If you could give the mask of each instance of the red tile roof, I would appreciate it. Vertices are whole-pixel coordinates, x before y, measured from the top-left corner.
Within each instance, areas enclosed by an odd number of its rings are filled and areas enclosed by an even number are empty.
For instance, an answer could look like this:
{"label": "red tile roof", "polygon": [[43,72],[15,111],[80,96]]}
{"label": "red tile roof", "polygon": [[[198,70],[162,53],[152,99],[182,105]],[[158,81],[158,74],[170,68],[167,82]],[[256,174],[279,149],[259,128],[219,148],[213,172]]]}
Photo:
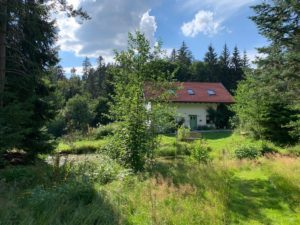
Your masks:
{"label": "red tile roof", "polygon": [[[218,83],[198,82],[177,82],[176,84],[179,88],[180,89],[176,91],[176,95],[172,101],[174,102],[201,103],[234,103],[234,99],[231,95],[223,85],[222,83]],[[209,95],[207,90],[211,90],[215,92],[215,95]],[[188,92],[189,89],[193,90],[194,94],[195,95],[190,95]]]}

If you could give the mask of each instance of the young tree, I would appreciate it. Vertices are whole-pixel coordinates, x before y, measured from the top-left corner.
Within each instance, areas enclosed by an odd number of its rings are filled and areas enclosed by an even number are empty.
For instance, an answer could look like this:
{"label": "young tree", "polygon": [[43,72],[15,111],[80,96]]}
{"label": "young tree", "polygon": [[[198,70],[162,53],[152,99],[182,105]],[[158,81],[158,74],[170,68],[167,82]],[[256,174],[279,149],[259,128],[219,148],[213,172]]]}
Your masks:
{"label": "young tree", "polygon": [[75,96],[68,100],[68,101],[64,110],[64,115],[65,117],[70,131],[78,130],[83,131],[87,131],[88,126],[91,121],[93,117],[91,106],[89,104],[89,99],[85,96],[75,95]]}
{"label": "young tree", "polygon": [[[160,71],[160,68],[153,66],[152,61],[159,60],[161,51],[159,46],[152,51],[148,40],[140,32],[136,32],[135,35],[129,34],[128,47],[127,51],[116,52],[115,59],[118,65],[113,69],[115,95],[113,96],[114,104],[112,105],[111,112],[115,119],[122,122],[123,128],[117,133],[120,137],[115,143],[121,151],[120,156],[125,164],[137,171],[143,170],[147,158],[151,156],[156,146],[156,140],[159,127],[163,127],[163,123],[159,123],[166,118],[161,114],[157,116],[161,105],[167,105],[167,100],[163,104],[158,100],[163,96],[164,90],[162,85],[167,83],[165,77],[168,77]],[[145,89],[150,86],[150,90],[157,90],[152,100],[156,103],[149,105],[150,100],[145,98]]]}

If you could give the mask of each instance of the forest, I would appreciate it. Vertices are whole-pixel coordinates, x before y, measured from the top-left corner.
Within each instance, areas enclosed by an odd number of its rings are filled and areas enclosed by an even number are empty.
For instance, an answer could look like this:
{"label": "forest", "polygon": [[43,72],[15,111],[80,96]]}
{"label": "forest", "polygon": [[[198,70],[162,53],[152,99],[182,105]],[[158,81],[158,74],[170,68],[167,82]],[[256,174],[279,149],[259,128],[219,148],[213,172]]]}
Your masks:
{"label": "forest", "polygon": [[[59,12],[83,22],[94,19],[82,8],[75,8],[63,0],[36,1],[32,0],[0,0],[0,206],[0,225],[33,224],[238,224],[300,224],[300,42],[300,6],[297,0],[274,0],[260,3],[251,7],[254,15],[249,18],[256,26],[260,34],[268,40],[268,44],[258,49],[260,55],[252,62],[245,51],[237,46],[230,50],[225,41],[222,51],[218,54],[211,43],[202,59],[196,59],[184,40],[179,48],[167,53],[160,41],[153,46],[142,31],[128,33],[127,49],[115,51],[113,62],[107,63],[100,54],[95,67],[87,56],[82,63],[83,72],[79,75],[74,66],[69,75],[60,64],[56,43],[59,38],[55,18]],[[221,82],[235,99],[235,104],[223,106],[209,112],[215,123],[215,129],[192,131],[176,121],[176,110],[171,103],[174,82]],[[147,106],[150,100],[145,98],[146,83],[160,92],[151,101],[151,110]]]}

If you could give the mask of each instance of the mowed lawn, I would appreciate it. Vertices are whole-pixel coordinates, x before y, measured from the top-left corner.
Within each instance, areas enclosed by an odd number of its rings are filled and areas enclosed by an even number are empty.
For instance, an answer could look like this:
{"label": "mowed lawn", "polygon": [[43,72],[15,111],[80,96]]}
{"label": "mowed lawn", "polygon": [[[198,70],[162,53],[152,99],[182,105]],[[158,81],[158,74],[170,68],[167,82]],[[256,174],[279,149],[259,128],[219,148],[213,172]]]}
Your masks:
{"label": "mowed lawn", "polygon": [[[240,224],[261,225],[300,225],[300,162],[299,158],[282,155],[263,157],[253,160],[239,160],[234,157],[234,149],[243,143],[260,144],[258,142],[230,132],[201,134],[207,146],[211,148],[211,163],[203,164],[191,160],[186,149],[191,142],[179,142],[179,148],[174,135],[160,135],[160,146],[157,152],[157,157],[152,167],[142,173],[134,174],[106,156],[100,151],[109,141],[109,137],[98,140],[61,141],[56,150],[64,152],[75,153],[68,156],[58,156],[51,161],[40,159],[35,165],[8,167],[0,171],[0,205],[6,207],[0,207],[0,225],[36,224],[47,225],[123,224],[138,225],[163,224],[170,225],[236,225]],[[274,146],[282,152],[285,149]],[[200,134],[192,134],[199,138]]]}

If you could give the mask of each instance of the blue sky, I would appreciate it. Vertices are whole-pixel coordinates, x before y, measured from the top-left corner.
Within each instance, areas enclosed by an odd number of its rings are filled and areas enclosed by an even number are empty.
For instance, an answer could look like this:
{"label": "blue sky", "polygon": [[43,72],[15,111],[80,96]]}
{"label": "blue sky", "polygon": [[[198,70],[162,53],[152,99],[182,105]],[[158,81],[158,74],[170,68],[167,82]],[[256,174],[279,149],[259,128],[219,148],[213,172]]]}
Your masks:
{"label": "blue sky", "polygon": [[255,25],[249,18],[253,13],[249,6],[259,3],[262,0],[150,0],[67,0],[76,7],[83,7],[93,19],[81,23],[73,18],[66,18],[63,14],[58,15],[57,22],[60,29],[58,45],[60,46],[59,55],[61,59],[61,64],[65,69],[67,74],[73,66],[77,68],[77,73],[81,74],[81,65],[85,56],[88,56],[94,65],[96,62],[96,57],[102,55],[107,63],[113,61],[113,49],[121,50],[126,48],[127,38],[128,33],[138,29],[142,31],[153,44],[159,39],[163,41],[163,47],[169,53],[173,47],[178,49],[184,40],[196,59],[202,60],[209,44],[212,44],[218,53],[221,51],[225,43],[232,49],[236,44],[241,51],[246,50],[250,59],[253,59],[256,54],[256,48],[266,44],[266,40],[259,34]]}

